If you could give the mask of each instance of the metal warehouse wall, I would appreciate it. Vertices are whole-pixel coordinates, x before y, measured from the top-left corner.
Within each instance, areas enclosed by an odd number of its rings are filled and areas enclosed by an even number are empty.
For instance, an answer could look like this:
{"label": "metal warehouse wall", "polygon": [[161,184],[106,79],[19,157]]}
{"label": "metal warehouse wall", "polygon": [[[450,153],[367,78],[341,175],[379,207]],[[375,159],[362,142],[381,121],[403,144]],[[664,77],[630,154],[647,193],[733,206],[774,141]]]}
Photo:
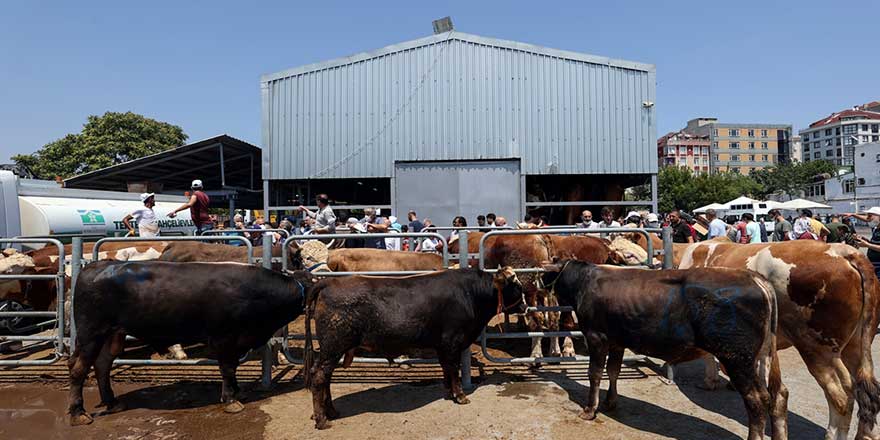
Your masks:
{"label": "metal warehouse wall", "polygon": [[643,102],[655,100],[655,66],[550,49],[454,32],[420,39],[357,55],[264,76],[262,82],[263,177],[269,179],[360,177],[391,177],[394,160],[444,160],[522,158],[523,174],[657,173],[655,107],[643,107]]}

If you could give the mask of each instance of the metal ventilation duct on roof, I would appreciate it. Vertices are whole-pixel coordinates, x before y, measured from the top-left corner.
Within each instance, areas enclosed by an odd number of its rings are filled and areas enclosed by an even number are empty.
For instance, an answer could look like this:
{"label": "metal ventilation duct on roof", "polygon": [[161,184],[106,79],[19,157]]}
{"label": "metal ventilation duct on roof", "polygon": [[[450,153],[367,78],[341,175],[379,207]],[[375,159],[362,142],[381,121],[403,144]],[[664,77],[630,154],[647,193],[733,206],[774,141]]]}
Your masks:
{"label": "metal ventilation duct on roof", "polygon": [[435,20],[432,22],[434,34],[440,34],[448,32],[453,30],[453,25],[450,17],[448,16],[437,20]]}

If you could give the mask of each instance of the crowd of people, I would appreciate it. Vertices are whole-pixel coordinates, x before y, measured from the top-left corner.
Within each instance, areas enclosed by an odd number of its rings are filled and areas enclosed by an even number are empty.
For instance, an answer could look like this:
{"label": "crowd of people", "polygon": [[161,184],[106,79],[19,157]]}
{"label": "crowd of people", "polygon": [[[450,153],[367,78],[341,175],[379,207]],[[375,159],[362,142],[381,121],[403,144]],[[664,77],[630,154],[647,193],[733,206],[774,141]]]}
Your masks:
{"label": "crowd of people", "polygon": [[[601,219],[596,221],[591,210],[584,210],[574,227],[586,229],[600,229],[630,227],[660,228],[668,225],[672,230],[673,243],[692,243],[725,236],[735,243],[757,243],[807,239],[843,243],[867,249],[869,259],[880,268],[880,207],[874,207],[863,213],[847,213],[827,216],[824,221],[808,209],[799,210],[797,218],[785,217],[781,210],[771,210],[764,221],[758,221],[752,213],[744,213],[738,219],[728,215],[725,222],[713,208],[702,214],[692,216],[676,209],[664,215],[643,211],[628,211],[625,216],[616,216],[612,207],[603,207],[600,212]],[[304,206],[299,206],[296,214],[283,217],[278,223],[270,223],[260,216],[246,223],[242,214],[234,214],[228,223],[218,222],[216,216],[209,213],[210,197],[204,192],[201,180],[194,180],[191,186],[192,192],[186,202],[166,215],[173,219],[179,211],[189,210],[197,234],[214,229],[225,230],[224,234],[244,237],[255,245],[261,245],[265,237],[271,237],[273,244],[283,240],[283,235],[275,231],[268,234],[253,231],[263,229],[284,229],[291,235],[346,233],[384,233],[388,234],[424,231],[434,225],[429,218],[420,219],[415,211],[409,211],[405,222],[392,215],[382,216],[379,208],[365,208],[363,218],[349,217],[344,221],[335,215],[327,194],[318,194],[315,199],[317,209],[313,211]],[[418,240],[403,240],[398,237],[367,237],[346,239],[345,246],[393,250],[411,250],[436,252],[440,243],[436,238],[422,238]],[[154,193],[143,193],[140,198],[144,206],[135,210],[124,218],[123,222],[133,236],[135,232],[132,220],[137,224],[137,235],[144,237],[157,237],[159,233]],[[476,216],[476,230],[486,232],[494,228],[508,228],[507,219],[492,213]],[[527,214],[515,227],[525,229],[550,227],[548,216]],[[467,218],[456,215],[452,220],[450,239],[455,239],[459,230],[468,226]],[[873,225],[871,237],[867,239],[856,233],[855,224],[857,220]],[[613,233],[600,233],[606,239]]]}

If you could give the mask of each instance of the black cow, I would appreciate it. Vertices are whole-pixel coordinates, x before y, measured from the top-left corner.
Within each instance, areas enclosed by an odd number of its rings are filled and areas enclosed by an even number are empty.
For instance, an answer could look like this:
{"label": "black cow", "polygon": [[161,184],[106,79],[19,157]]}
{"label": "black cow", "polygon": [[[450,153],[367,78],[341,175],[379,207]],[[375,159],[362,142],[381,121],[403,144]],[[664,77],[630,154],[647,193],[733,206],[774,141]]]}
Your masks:
{"label": "black cow", "polygon": [[[321,280],[309,293],[306,323],[306,383],[313,395],[315,428],[324,429],[330,426],[328,420],[339,416],[333,405],[330,390],[331,376],[341,356],[346,355],[344,366],[349,366],[355,349],[360,348],[383,355],[390,360],[412,348],[435,348],[444,374],[444,384],[449,393],[448,397],[461,405],[469,402],[461,387],[459,372],[462,352],[476,339],[492,317],[503,311],[516,308],[520,314],[525,311],[521,286],[513,270],[508,267],[499,270],[495,275],[474,269],[448,270],[431,274],[397,278],[361,276]],[[316,360],[312,347],[311,321],[313,317],[320,347]]]}
{"label": "black cow", "polygon": [[[776,319],[776,296],[770,284],[758,274],[743,270],[721,269],[666,270],[660,271],[615,268],[570,260],[545,267],[544,282],[558,297],[560,304],[574,307],[581,328],[587,341],[590,358],[590,387],[588,403],[580,417],[588,420],[595,419],[599,403],[599,387],[603,367],[608,356],[609,389],[604,405],[610,411],[616,406],[617,393],[616,384],[625,349],[675,363],[696,359],[706,352],[714,354],[726,368],[732,383],[742,396],[749,416],[749,439],[761,439],[763,435],[767,411],[771,413],[774,426],[774,438],[785,438],[786,396],[781,380],[775,345]],[[768,364],[772,367],[768,379],[765,371]],[[766,381],[770,382],[769,393]]]}
{"label": "black cow", "polygon": [[238,388],[235,374],[241,357],[249,350],[263,346],[276,330],[298,317],[304,309],[305,292],[313,283],[307,271],[286,275],[246,264],[228,263],[108,262],[103,261],[89,264],[81,273],[76,284],[74,314],[77,329],[75,350],[68,362],[70,374],[69,412],[71,425],[91,424],[92,418],[83,408],[82,385],[94,364],[103,407],[110,413],[125,409],[115,397],[110,384],[110,372],[114,358],[123,351],[126,333],[160,350],[174,343],[205,343],[218,360],[223,380],[221,398],[227,412],[240,412],[244,407],[236,399]]}

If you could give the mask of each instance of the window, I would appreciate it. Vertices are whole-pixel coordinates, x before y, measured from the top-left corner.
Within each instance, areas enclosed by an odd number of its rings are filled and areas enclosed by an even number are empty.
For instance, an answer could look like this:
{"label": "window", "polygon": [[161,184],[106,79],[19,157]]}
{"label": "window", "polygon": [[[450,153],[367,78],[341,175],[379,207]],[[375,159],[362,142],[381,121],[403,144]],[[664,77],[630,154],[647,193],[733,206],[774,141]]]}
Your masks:
{"label": "window", "polygon": [[841,156],[842,151],[839,147],[837,150],[836,148],[836,154],[837,156]]}
{"label": "window", "polygon": [[676,147],[672,146],[670,146],[669,148],[668,146],[667,154],[672,155],[674,155],[676,152]]}
{"label": "window", "polygon": [[812,156],[816,159],[819,159],[821,156],[821,152],[817,151],[815,153],[814,151],[814,156]]}
{"label": "window", "polygon": [[717,149],[718,147],[718,143],[716,142],[712,142],[712,147],[713,149]]}
{"label": "window", "polygon": [[702,147],[701,148],[701,154],[704,155],[708,155],[709,151],[709,147],[704,147],[706,146]]}
{"label": "window", "polygon": [[719,156],[718,154],[714,154],[713,156],[713,160],[715,161],[719,161]]}
{"label": "window", "polygon": [[717,137],[719,134],[719,133],[718,129],[713,129],[713,136]]}
{"label": "window", "polygon": [[755,142],[748,142],[748,148],[750,149],[754,149],[755,147]]}
{"label": "window", "polygon": [[845,137],[843,143],[845,145],[852,145],[856,144],[855,140],[851,137]]}
{"label": "window", "polygon": [[831,140],[833,139],[827,139],[826,138],[824,147],[828,147],[832,146],[833,141]]}
{"label": "window", "polygon": [[862,124],[861,127],[861,131],[867,131],[869,130],[868,126],[869,128],[868,124]]}
{"label": "window", "polygon": [[764,129],[762,129],[761,132],[761,137],[764,138],[768,137],[768,130]]}
{"label": "window", "polygon": [[834,150],[830,150],[830,149],[825,151],[825,155],[826,157],[830,157],[834,156]]}
{"label": "window", "polygon": [[749,173],[753,173],[756,169],[755,167],[750,167],[749,169]]}
{"label": "window", "polygon": [[755,159],[755,155],[748,155],[748,160],[750,161],[754,161]]}
{"label": "window", "polygon": [[679,146],[678,149],[679,155],[684,156],[685,156],[687,152],[687,148],[684,146]]}
{"label": "window", "polygon": [[849,125],[845,125],[843,128],[843,133],[846,134],[853,134],[857,133],[858,129],[858,124],[851,124]]}
{"label": "window", "polygon": [[740,149],[740,147],[739,142],[730,142],[730,149]]}
{"label": "window", "polygon": [[840,127],[836,127],[835,130],[835,135],[840,135],[841,133],[841,131]]}
{"label": "window", "polygon": [[740,156],[737,154],[733,154],[735,155],[731,155],[731,160],[734,161],[738,161],[740,160]]}
{"label": "window", "polygon": [[880,136],[876,135],[872,135],[872,142],[876,142],[880,141]]}
{"label": "window", "polygon": [[872,133],[876,133],[880,132],[880,124],[872,124],[871,127],[871,131]]}
{"label": "window", "polygon": [[836,138],[836,146],[840,146],[841,144],[841,140],[840,138]]}
{"label": "window", "polygon": [[803,145],[803,151],[806,152],[810,151],[810,148],[809,143],[807,143]]}
{"label": "window", "polygon": [[718,167],[714,167],[714,172],[716,173],[720,172],[720,168]]}
{"label": "window", "polygon": [[880,154],[877,154],[876,157],[876,162],[879,163],[880,163]]}
{"label": "window", "polygon": [[739,130],[737,129],[729,129],[729,136],[732,137],[739,137]]}
{"label": "window", "polygon": [[862,142],[868,142],[869,140],[869,136],[867,135],[862,135],[861,138]]}
{"label": "window", "polygon": [[830,128],[825,130],[825,136],[831,136],[832,132],[832,130]]}
{"label": "window", "polygon": [[766,162],[767,161],[769,156],[765,154],[766,155],[762,155],[762,160]]}
{"label": "window", "polygon": [[748,129],[748,137],[754,137],[755,135],[755,133],[754,129]]}
{"label": "window", "polygon": [[761,148],[765,150],[768,149],[768,142],[761,142]]}
{"label": "window", "polygon": [[843,181],[843,192],[846,193],[852,193],[853,191],[853,183],[854,183],[852,179],[848,179]]}

